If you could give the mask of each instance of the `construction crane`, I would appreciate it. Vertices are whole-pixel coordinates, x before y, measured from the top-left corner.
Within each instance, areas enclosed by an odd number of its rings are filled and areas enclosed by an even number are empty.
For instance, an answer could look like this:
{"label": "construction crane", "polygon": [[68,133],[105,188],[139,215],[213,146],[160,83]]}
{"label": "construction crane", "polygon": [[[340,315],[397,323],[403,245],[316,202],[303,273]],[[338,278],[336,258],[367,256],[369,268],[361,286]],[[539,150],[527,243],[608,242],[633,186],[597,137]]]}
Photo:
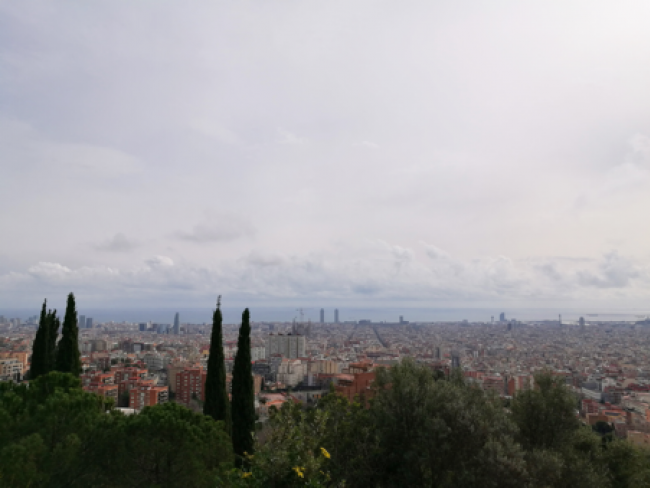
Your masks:
{"label": "construction crane", "polygon": [[300,314],[301,319],[300,322],[303,323],[304,323],[304,312],[303,308],[298,308],[300,309],[296,309]]}

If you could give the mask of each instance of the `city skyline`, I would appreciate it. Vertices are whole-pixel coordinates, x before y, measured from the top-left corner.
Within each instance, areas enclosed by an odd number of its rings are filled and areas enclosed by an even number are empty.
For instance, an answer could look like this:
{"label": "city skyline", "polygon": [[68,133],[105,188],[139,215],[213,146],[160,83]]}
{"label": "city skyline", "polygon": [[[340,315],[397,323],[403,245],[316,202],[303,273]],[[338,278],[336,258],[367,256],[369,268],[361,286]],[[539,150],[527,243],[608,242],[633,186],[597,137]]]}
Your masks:
{"label": "city skyline", "polygon": [[[384,323],[393,324],[403,322],[422,323],[451,322],[461,323],[466,320],[472,323],[491,323],[495,325],[506,323],[510,321],[535,321],[558,322],[558,313],[562,322],[576,326],[582,316],[595,323],[613,321],[619,321],[633,323],[643,320],[650,315],[650,309],[573,309],[473,308],[454,309],[402,308],[340,308],[324,308],[325,324],[349,323],[368,320],[376,324]],[[165,326],[173,334],[176,314],[182,314],[184,320],[179,320],[179,326],[185,324],[210,324],[213,312],[208,308],[184,308],[177,312],[170,309],[87,309],[95,317],[94,321],[100,323],[115,322],[137,323],[143,326]],[[261,308],[250,309],[252,322],[320,324],[320,308],[316,307],[304,308],[302,321],[294,307]],[[20,319],[24,323],[36,323],[39,317],[30,309],[1,309],[0,314],[0,322],[14,318]],[[241,318],[241,307],[221,307],[225,324],[238,324]],[[166,328],[162,333],[168,333]]]}

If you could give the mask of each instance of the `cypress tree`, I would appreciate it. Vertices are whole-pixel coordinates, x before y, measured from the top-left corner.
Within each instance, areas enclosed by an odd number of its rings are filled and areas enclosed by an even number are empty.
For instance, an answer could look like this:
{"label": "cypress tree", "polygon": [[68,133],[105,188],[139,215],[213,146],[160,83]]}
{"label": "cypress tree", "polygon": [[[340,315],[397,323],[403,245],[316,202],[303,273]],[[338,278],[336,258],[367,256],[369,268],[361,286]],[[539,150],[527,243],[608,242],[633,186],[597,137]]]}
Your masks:
{"label": "cypress tree", "polygon": [[46,311],[46,300],[44,300],[39,321],[39,326],[34,339],[33,345],[29,380],[33,380],[47,373],[47,342],[49,339],[49,317]]}
{"label": "cypress tree", "polygon": [[205,388],[205,401],[203,411],[205,415],[209,415],[215,420],[224,422],[226,433],[231,434],[232,429],[230,409],[230,403],[226,386],[226,380],[225,361],[223,349],[222,328],[222,314],[220,308],[220,295],[217,302],[217,307],[213,315],[213,322]]}
{"label": "cypress tree", "polygon": [[232,391],[232,411],[233,447],[236,454],[253,453],[253,433],[255,426],[254,397],[254,390],[251,363],[250,338],[250,314],[247,307],[243,313],[241,326],[239,332],[237,351],[233,368]]}
{"label": "cypress tree", "polygon": [[49,312],[47,316],[47,323],[48,339],[46,343],[46,373],[55,370],[56,362],[56,349],[59,329],[61,324],[59,319],[56,314],[56,309]]}
{"label": "cypress tree", "polygon": [[82,370],[79,350],[78,345],[78,334],[77,315],[74,296],[71,292],[68,296],[66,309],[62,331],[62,336],[57,348],[56,353],[55,369],[61,372],[70,373],[76,376],[80,375]]}

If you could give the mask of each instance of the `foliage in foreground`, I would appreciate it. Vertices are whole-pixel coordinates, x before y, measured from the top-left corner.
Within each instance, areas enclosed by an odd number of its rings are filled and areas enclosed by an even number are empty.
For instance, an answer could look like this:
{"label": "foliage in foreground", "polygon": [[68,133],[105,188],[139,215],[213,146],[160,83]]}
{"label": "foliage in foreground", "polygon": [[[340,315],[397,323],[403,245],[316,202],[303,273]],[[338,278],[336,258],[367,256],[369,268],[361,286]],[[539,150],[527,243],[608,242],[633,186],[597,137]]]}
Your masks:
{"label": "foliage in foreground", "polygon": [[139,415],[127,416],[111,409],[98,395],[82,391],[79,379],[70,374],[54,372],[40,377],[29,385],[0,384],[0,486],[10,488],[17,487],[174,487],[179,486],[212,487],[222,472],[231,465],[233,457],[231,443],[221,424],[204,415],[198,415],[183,407],[171,403],[145,408]]}
{"label": "foliage in foreground", "polygon": [[173,403],[146,408],[138,415],[124,416],[94,394],[83,391],[76,376],[55,372],[43,375],[29,385],[0,384],[0,486],[7,487],[216,487],[368,487],[387,488],[407,486],[419,487],[632,488],[650,486],[650,454],[625,441],[615,440],[603,425],[593,431],[580,425],[575,416],[575,400],[560,381],[544,375],[535,378],[539,388],[520,393],[511,403],[511,412],[504,409],[499,399],[463,382],[460,376],[444,379],[408,359],[400,365],[378,373],[375,395],[368,408],[330,393],[313,409],[289,402],[274,412],[253,453],[247,452],[235,470],[232,443],[222,424],[205,415],[198,415]]}
{"label": "foliage in foreground", "polygon": [[[424,487],[633,488],[650,486],[650,454],[625,441],[615,440],[604,441],[589,429],[581,426],[575,416],[575,399],[559,380],[543,374],[535,379],[540,388],[520,393],[512,402],[512,413],[506,411],[499,399],[463,382],[459,375],[446,381],[437,377],[427,368],[407,359],[401,365],[378,372],[376,396],[368,409],[330,394],[315,409],[303,410],[300,406],[288,403],[272,416],[268,441],[257,446],[255,455],[249,458],[246,467],[231,476],[237,486],[262,486],[401,487],[405,486]],[[303,477],[296,475],[295,467],[302,468]]]}

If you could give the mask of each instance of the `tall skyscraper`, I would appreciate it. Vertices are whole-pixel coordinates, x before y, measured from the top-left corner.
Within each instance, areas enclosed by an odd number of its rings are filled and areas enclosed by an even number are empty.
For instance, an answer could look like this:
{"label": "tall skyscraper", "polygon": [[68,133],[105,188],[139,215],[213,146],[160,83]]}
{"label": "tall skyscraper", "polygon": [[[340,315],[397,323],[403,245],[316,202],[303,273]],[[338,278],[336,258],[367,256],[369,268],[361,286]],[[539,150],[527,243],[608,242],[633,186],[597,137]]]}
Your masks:
{"label": "tall skyscraper", "polygon": [[499,317],[499,321],[501,322],[505,322],[506,320],[505,312],[502,312]]}
{"label": "tall skyscraper", "polygon": [[340,310],[336,309],[334,311],[334,322],[338,324],[339,322],[339,311]]}
{"label": "tall skyscraper", "polygon": [[179,335],[180,333],[180,327],[179,314],[178,311],[175,315],[173,329],[173,334],[175,335]]}
{"label": "tall skyscraper", "polygon": [[320,311],[320,322],[322,325],[325,321],[324,317],[325,313],[323,308],[321,308]]}
{"label": "tall skyscraper", "polygon": [[78,322],[78,328],[81,329],[85,328],[86,326],[86,319],[85,315],[79,315]]}
{"label": "tall skyscraper", "polygon": [[93,327],[93,318],[89,317],[87,317],[86,320],[86,328],[88,329],[92,329]]}

